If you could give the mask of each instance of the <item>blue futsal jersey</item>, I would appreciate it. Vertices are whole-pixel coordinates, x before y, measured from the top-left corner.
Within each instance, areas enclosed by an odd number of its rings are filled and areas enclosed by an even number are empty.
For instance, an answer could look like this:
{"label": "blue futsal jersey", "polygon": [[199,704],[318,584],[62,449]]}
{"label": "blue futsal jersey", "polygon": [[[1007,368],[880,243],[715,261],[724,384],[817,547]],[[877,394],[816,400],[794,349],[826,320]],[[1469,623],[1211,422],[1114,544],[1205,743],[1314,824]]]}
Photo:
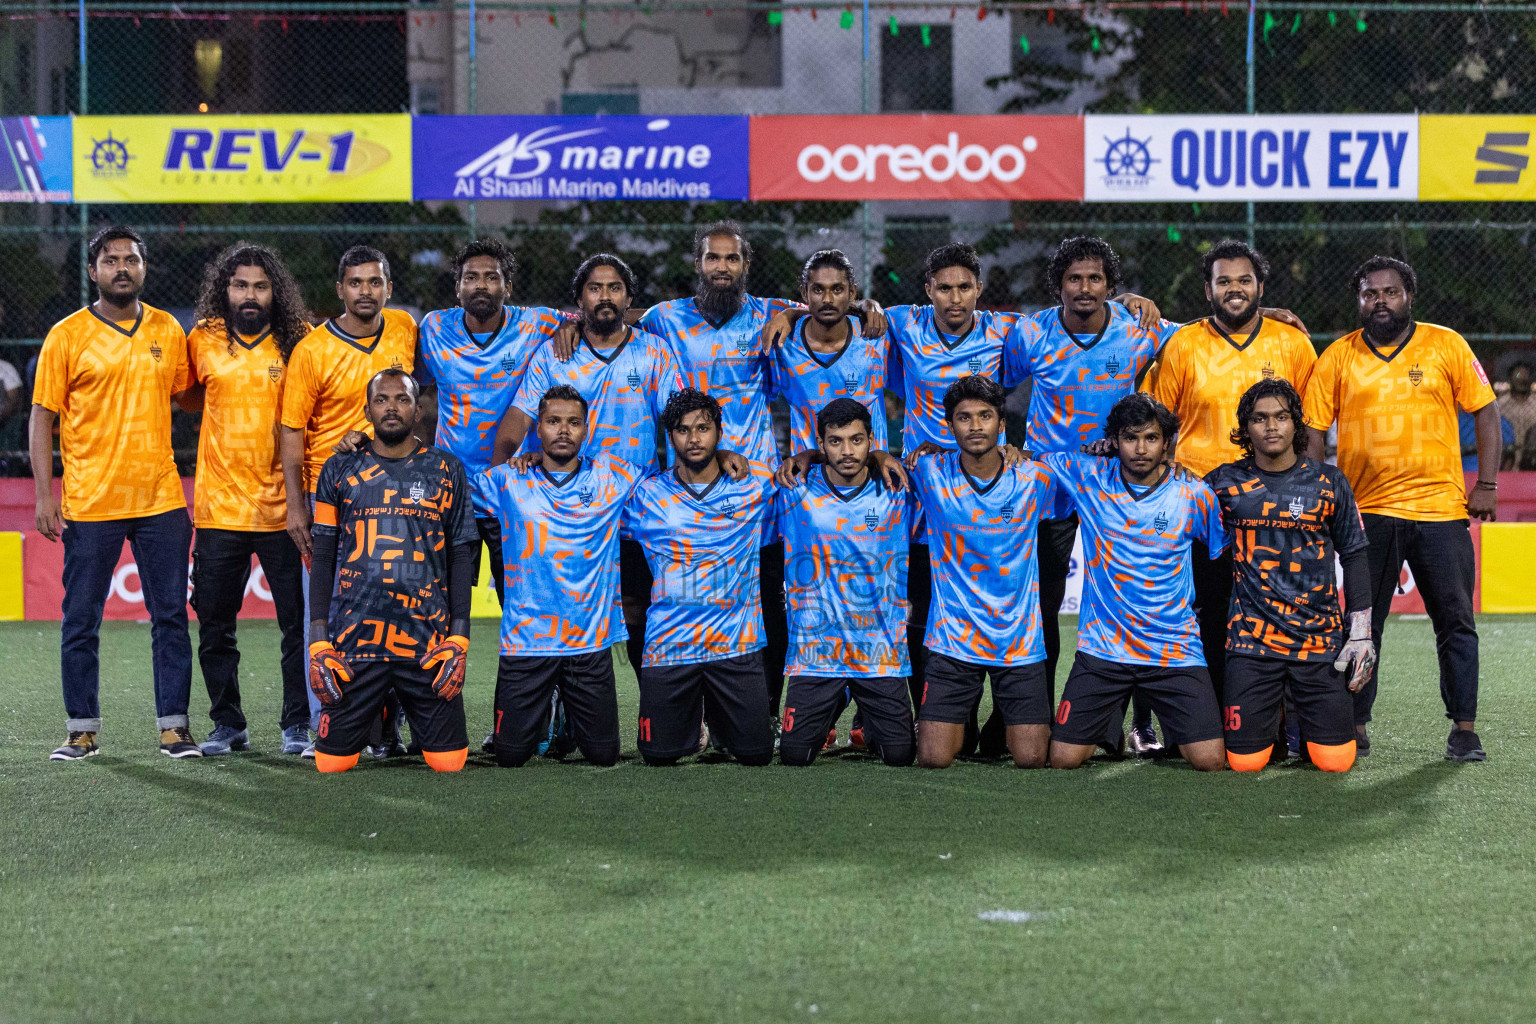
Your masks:
{"label": "blue futsal jersey", "polygon": [[920,458],[911,479],[923,509],[932,568],[932,594],[924,646],[963,662],[987,665],[1026,665],[1046,660],[1042,631],[1036,554],[1038,526],[1057,502],[1058,489],[1043,466],[1028,461],[990,481],[976,480],[963,470],[958,450]]}
{"label": "blue futsal jersey", "polygon": [[624,460],[605,454],[580,460],[579,467],[565,476],[552,475],[541,465],[519,472],[506,463],[476,476],[475,488],[483,504],[500,523],[505,564],[501,643],[502,656],[562,656],[601,651],[628,638],[620,604],[618,546],[624,506],[642,474]]}
{"label": "blue futsal jersey", "polygon": [[636,488],[625,511],[623,534],[640,544],[654,579],[646,622],[646,641],[641,667],[693,664],[745,655],[765,647],[759,585],[761,535],[772,510],[772,471],[761,462],[751,462],[747,478],[737,482],[722,472],[708,485],[698,489],[679,481],[675,469],[645,478]]}
{"label": "blue futsal jersey", "polygon": [[894,386],[899,380],[905,406],[903,440],[905,453],[928,441],[951,450],[957,447],[945,421],[943,399],[946,389],[961,377],[977,374],[1000,380],[1004,339],[1019,314],[976,310],[969,330],[960,337],[947,336],[936,327],[932,305],[907,305],[885,309],[888,326],[890,368],[889,378]]}
{"label": "blue futsal jersey", "polygon": [[699,311],[692,298],[663,302],[650,308],[639,323],[640,329],[665,338],[687,386],[714,396],[721,405],[723,422],[720,446],[751,460],[775,466],[780,459],[772,432],[768,401],[770,377],[769,358],[761,339],[761,332],[773,315],[792,305],[784,300],[759,298],[747,295],[739,312],[723,324],[713,325]]}
{"label": "blue futsal jersey", "polygon": [[789,640],[786,674],[834,677],[903,677],[910,674],[907,642],[908,494],[889,490],[875,473],[858,488],[842,489],[830,484],[823,467],[813,467],[801,484],[778,493],[779,523],[785,546],[785,585]]}
{"label": "blue futsal jersey", "polygon": [[863,338],[861,323],[855,318],[847,318],[849,334],[845,347],[837,355],[813,352],[805,342],[804,332],[809,316],[798,319],[793,334],[772,352],[773,392],[785,398],[790,410],[791,453],[818,449],[817,413],[836,398],[850,398],[860,402],[871,413],[873,448],[882,451],[888,447],[884,397],[888,361],[886,337]]}
{"label": "blue futsal jersey", "polygon": [[1205,482],[1180,471],[1169,475],[1149,491],[1133,494],[1124,482],[1118,459],[1063,452],[1046,454],[1041,460],[1080,515],[1085,567],[1077,650],[1115,663],[1167,666],[1205,666],[1198,626],[1194,612],[1190,541],[1201,540],[1215,556],[1228,544],[1215,494]]}
{"label": "blue futsal jersey", "polygon": [[[502,326],[487,339],[479,342],[466,331],[464,309],[454,308],[428,313],[420,323],[416,372],[424,384],[435,384],[438,389],[438,420],[435,444],[458,457],[471,477],[490,468],[497,426],[516,396],[531,356],[564,324],[564,315],[551,308],[506,306]],[[487,515],[480,505],[477,488],[476,514]]]}
{"label": "blue futsal jersey", "polygon": [[1027,426],[1027,446],[1036,452],[1073,451],[1103,436],[1104,423],[1112,406],[1135,389],[1137,381],[1178,326],[1163,320],[1155,331],[1142,331],[1136,318],[1119,303],[1109,303],[1105,325],[1097,335],[1072,334],[1064,325],[1059,306],[1021,317],[1006,336],[1001,384],[1010,389],[1029,377],[1032,381]]}
{"label": "blue futsal jersey", "polygon": [[[657,468],[656,437],[660,416],[670,395],[684,385],[664,339],[633,329],[614,349],[600,353],[583,338],[569,361],[560,362],[550,345],[542,346],[532,357],[514,405],[536,422],[540,398],[550,387],[563,384],[573,386],[589,404],[588,435],[581,454],[593,456],[605,452],[620,457],[645,472]],[[529,428],[522,450],[531,450],[539,446],[536,430]]]}

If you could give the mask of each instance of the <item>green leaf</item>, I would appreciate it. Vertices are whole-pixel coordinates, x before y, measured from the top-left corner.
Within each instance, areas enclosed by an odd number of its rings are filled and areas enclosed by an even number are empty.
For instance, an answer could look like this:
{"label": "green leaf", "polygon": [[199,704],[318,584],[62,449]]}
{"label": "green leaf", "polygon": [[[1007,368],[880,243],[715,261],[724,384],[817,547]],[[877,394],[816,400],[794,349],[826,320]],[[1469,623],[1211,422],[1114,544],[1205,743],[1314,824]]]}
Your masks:
{"label": "green leaf", "polygon": [[1181,241],[1181,234],[1175,225],[1169,224],[1167,228],[1167,239],[1172,242],[1177,242]]}

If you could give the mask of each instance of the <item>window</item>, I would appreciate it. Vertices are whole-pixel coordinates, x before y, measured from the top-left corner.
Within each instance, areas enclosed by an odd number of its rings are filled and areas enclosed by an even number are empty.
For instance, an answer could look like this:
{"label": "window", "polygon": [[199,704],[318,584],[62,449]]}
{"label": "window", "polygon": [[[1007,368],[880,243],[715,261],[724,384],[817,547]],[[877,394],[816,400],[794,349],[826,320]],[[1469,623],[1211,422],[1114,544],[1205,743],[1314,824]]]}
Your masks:
{"label": "window", "polygon": [[953,31],[950,25],[913,25],[901,25],[894,36],[887,30],[881,35],[881,110],[888,112],[922,111],[945,112],[953,111]]}

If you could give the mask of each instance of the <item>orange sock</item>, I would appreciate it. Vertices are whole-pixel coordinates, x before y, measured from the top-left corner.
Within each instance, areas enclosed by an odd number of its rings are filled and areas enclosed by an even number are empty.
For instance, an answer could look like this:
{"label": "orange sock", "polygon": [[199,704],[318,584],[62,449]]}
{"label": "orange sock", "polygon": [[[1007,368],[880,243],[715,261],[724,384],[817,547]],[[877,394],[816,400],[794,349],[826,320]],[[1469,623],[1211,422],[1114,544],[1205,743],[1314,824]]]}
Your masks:
{"label": "orange sock", "polygon": [[454,751],[440,752],[424,751],[423,755],[428,765],[438,772],[456,772],[463,768],[467,760],[468,748],[464,747]]}
{"label": "orange sock", "polygon": [[1343,744],[1335,745],[1322,745],[1307,741],[1308,756],[1320,770],[1327,772],[1347,772],[1353,765],[1357,753],[1355,740],[1351,740]]}
{"label": "orange sock", "polygon": [[1268,764],[1272,748],[1272,744],[1259,752],[1248,754],[1239,754],[1229,749],[1225,753],[1231,770],[1242,772],[1257,772]]}
{"label": "orange sock", "polygon": [[355,753],[347,756],[330,755],[316,750],[315,755],[315,761],[318,771],[325,773],[337,773],[344,772],[356,765],[359,760],[359,754]]}

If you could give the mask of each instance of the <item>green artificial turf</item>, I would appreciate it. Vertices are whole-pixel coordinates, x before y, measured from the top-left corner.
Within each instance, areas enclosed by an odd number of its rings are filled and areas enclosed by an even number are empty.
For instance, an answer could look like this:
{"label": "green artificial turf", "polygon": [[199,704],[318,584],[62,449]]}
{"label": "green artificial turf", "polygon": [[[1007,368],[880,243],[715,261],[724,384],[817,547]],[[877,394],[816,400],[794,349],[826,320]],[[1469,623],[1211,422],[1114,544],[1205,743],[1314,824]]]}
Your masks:
{"label": "green artificial turf", "polygon": [[[0,1020],[308,1020],[753,1021],[1306,1021],[1529,1020],[1536,1016],[1536,739],[1536,619],[1483,617],[1483,737],[1491,759],[1481,766],[1446,763],[1432,633],[1424,620],[1390,624],[1372,756],[1344,778],[1293,767],[1207,777],[1172,763],[1093,764],[1073,774],[970,763],[938,774],[838,756],[806,770],[707,764],[648,770],[633,758],[634,679],[619,668],[627,758],[609,770],[540,760],[522,770],[496,770],[477,754],[463,773],[442,777],[405,758],[322,779],[310,763],[278,755],[277,631],[268,623],[242,624],[243,676],[257,753],[174,763],[156,751],[146,625],[109,623],[102,631],[104,753],[83,763],[49,763],[45,754],[63,739],[56,624],[0,624]],[[479,624],[467,693],[474,736],[487,728],[494,661],[493,630]],[[206,734],[206,694],[194,676],[194,731]],[[1012,922],[979,918],[989,911],[1028,912]]]}

